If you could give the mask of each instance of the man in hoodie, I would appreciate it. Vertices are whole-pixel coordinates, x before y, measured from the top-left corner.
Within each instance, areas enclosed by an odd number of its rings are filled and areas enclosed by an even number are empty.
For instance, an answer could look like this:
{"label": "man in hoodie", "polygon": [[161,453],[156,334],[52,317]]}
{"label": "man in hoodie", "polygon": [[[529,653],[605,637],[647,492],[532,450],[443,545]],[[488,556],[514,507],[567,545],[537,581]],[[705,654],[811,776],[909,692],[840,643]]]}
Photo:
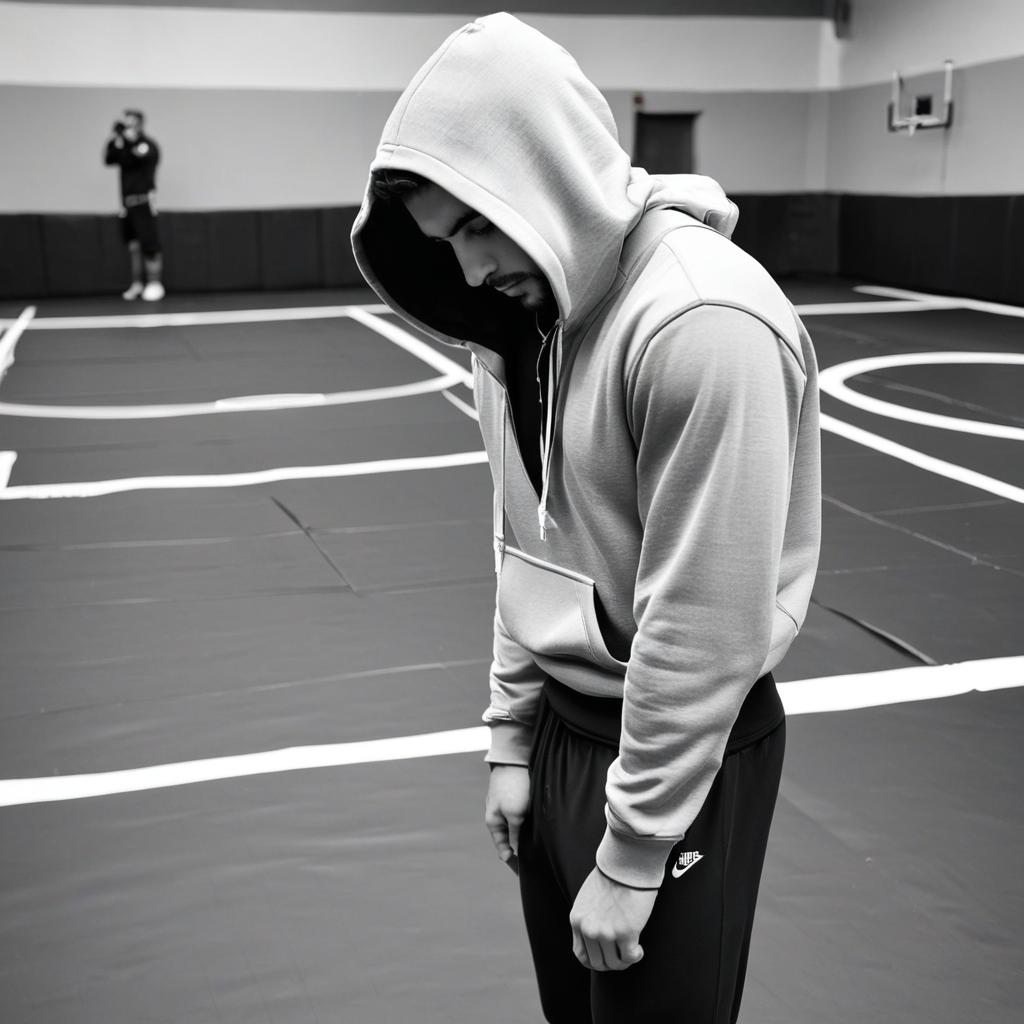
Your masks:
{"label": "man in hoodie", "polygon": [[818,555],[820,503],[816,368],[810,340],[785,297],[760,266],[728,241],[737,211],[712,180],[695,176],[655,177],[629,165],[606,101],[562,48],[507,14],[482,18],[453,34],[414,77],[385,127],[352,240],[360,270],[386,303],[418,330],[473,353],[476,403],[494,485],[494,543],[497,589],[490,682],[491,772],[484,816],[500,857],[516,870],[545,1017],[553,1024],[736,1021],[758,887],[783,759],[784,714],[771,672],[788,649],[806,613]]}
{"label": "man in hoodie", "polygon": [[162,254],[156,214],[153,208],[153,198],[156,188],[156,171],[161,155],[156,141],[144,133],[144,114],[137,110],[125,110],[122,120],[116,121],[105,147],[103,163],[120,167],[121,209],[119,216],[122,238],[129,252],[132,283],[122,296],[127,300],[159,301],[165,293],[162,281]]}

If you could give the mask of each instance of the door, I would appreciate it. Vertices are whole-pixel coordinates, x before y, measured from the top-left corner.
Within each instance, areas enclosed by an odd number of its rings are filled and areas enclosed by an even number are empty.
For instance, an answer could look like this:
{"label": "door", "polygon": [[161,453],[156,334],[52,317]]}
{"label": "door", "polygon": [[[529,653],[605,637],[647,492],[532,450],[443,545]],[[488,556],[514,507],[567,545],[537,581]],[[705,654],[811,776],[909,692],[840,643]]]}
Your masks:
{"label": "door", "polygon": [[633,163],[653,174],[691,173],[695,170],[693,152],[694,123],[698,115],[693,113],[651,113],[636,112],[635,139]]}

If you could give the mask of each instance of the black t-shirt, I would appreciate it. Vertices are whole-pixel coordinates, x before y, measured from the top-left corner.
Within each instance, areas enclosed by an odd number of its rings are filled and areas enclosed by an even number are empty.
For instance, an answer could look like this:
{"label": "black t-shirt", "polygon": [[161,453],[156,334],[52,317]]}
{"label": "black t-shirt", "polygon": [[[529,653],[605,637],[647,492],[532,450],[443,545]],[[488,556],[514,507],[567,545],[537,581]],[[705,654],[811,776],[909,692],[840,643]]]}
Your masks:
{"label": "black t-shirt", "polygon": [[[105,154],[105,164],[110,165],[118,165],[120,169],[121,196],[142,195],[155,190],[156,186],[155,176],[160,157],[160,150],[155,140],[142,133],[133,143],[125,138],[109,140]],[[122,143],[119,147],[117,141]]]}
{"label": "black t-shirt", "polygon": [[[548,350],[536,328],[526,330],[517,341],[495,345],[495,351],[504,358],[506,383],[513,426],[528,477],[539,495],[542,488],[542,472],[540,450],[540,441],[546,407],[542,407],[542,400],[546,403],[548,382],[547,361]],[[541,362],[538,373],[538,358]]]}

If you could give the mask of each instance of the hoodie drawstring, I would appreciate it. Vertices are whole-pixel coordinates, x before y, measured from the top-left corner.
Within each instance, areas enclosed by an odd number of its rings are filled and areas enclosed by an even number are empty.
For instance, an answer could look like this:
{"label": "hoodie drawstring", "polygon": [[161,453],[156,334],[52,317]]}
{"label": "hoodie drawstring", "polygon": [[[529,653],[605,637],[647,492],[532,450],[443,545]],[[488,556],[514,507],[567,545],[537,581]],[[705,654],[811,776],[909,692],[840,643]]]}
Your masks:
{"label": "hoodie drawstring", "polygon": [[505,495],[506,445],[508,410],[507,395],[502,391],[502,398],[498,484],[495,490],[493,504],[493,534],[495,574],[500,577],[505,545],[504,529],[505,519]]}
{"label": "hoodie drawstring", "polygon": [[[542,485],[538,515],[541,541],[546,539],[548,529],[557,526],[547,511],[554,432],[554,415],[562,352],[563,324],[559,319],[551,332],[551,346],[548,352],[548,382],[546,408],[540,444],[542,475]],[[505,507],[508,407],[507,393],[503,389],[499,446],[499,468],[493,506],[493,538],[495,574],[500,577],[505,547]],[[540,364],[548,336],[545,336],[538,362],[538,388],[540,383]]]}
{"label": "hoodie drawstring", "polygon": [[561,367],[561,356],[563,332],[563,324],[560,319],[555,325],[551,345],[548,354],[548,380],[545,422],[540,443],[540,448],[542,475],[542,487],[538,512],[538,519],[541,541],[546,540],[547,529],[557,526],[547,512],[554,433],[554,414],[556,405],[558,380]]}

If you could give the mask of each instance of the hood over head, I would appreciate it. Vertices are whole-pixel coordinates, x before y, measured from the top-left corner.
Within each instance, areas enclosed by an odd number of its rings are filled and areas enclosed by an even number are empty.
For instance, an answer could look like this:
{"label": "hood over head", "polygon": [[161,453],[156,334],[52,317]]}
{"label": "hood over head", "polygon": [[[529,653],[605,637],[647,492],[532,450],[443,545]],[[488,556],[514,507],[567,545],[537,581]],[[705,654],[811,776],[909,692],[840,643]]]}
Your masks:
{"label": "hood over head", "polygon": [[[615,123],[606,100],[562,47],[509,14],[500,13],[478,19],[452,34],[413,77],[386,123],[371,171],[388,168],[413,172],[427,178],[488,219],[531,257],[548,279],[563,325],[578,323],[608,291],[614,281],[623,242],[648,208],[675,207],[729,235],[739,213],[714,180],[698,175],[654,176],[634,167],[618,141]],[[354,252],[361,273],[385,302],[413,324],[445,342],[475,341],[493,347],[534,320],[516,301],[491,288],[468,286],[452,249],[425,240],[403,203],[376,200],[369,187],[351,233]]]}

